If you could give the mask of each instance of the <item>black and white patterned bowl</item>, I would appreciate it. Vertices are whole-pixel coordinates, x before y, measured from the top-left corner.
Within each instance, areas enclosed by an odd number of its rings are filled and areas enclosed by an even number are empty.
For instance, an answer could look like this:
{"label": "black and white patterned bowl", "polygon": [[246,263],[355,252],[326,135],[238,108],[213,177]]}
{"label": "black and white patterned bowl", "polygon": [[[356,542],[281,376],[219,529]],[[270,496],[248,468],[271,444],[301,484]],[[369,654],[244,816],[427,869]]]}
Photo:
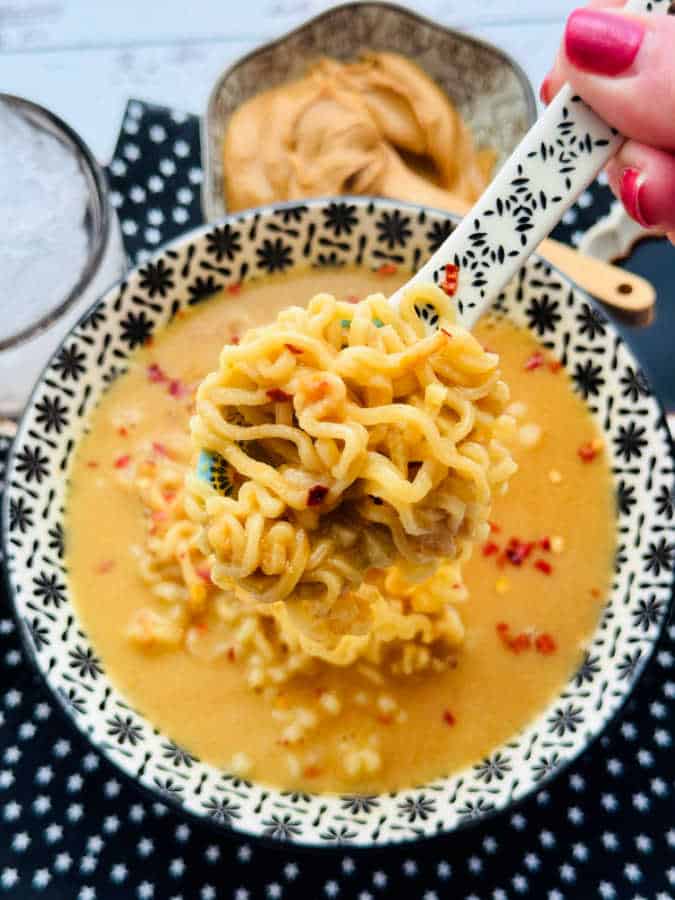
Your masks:
{"label": "black and white patterned bowl", "polygon": [[369,846],[445,833],[506,808],[540,786],[584,750],[623,704],[650,656],[669,607],[675,552],[674,485],[670,438],[664,416],[633,356],[613,326],[568,282],[541,259],[532,258],[497,302],[516,323],[529,327],[563,363],[605,437],[616,485],[619,543],[610,598],[578,671],[544,710],[520,733],[467,770],[416,788],[374,797],[346,797],[284,793],[244,781],[193,758],[141,716],[109,681],[103,664],[80,624],[69,594],[64,555],[64,513],[69,465],[89,415],[110,383],[126,368],[130,354],[180,310],[198,304],[229,283],[307,265],[361,264],[376,267],[388,261],[413,270],[441,243],[451,227],[447,214],[384,200],[341,198],[246,212],[190,234],[165,248],[111,291],[68,336],[43,373],[20,426],[8,466],[3,519],[4,546],[10,591],[30,656],[69,715],[90,742],[139,783],[198,817],[250,834],[317,845],[345,842]]}

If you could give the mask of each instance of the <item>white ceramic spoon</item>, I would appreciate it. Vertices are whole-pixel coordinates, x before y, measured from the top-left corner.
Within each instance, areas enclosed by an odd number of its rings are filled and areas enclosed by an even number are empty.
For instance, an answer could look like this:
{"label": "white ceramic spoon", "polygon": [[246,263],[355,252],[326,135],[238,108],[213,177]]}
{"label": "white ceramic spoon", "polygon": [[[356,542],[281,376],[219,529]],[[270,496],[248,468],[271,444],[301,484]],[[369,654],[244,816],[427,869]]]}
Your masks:
{"label": "white ceramic spoon", "polygon": [[[558,222],[566,211],[620,147],[625,139],[601,119],[566,85],[528,132],[483,194],[442,245],[419,271],[389,299],[395,306],[410,285],[424,283],[444,284],[447,275],[458,306],[460,322],[470,330],[524,262]],[[629,0],[623,10],[635,13],[667,13],[671,0]]]}

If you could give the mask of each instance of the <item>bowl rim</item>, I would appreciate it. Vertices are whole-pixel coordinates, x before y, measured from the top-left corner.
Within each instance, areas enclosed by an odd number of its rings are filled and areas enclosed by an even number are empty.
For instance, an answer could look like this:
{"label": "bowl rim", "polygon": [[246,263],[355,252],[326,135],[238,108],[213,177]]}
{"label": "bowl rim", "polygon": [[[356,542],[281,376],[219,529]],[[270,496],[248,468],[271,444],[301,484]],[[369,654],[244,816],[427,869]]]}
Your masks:
{"label": "bowl rim", "polygon": [[82,137],[60,117],[42,105],[15,94],[0,92],[0,103],[4,102],[20,115],[22,109],[26,109],[33,117],[45,120],[71,144],[78,161],[87,168],[91,179],[89,194],[94,199],[99,211],[98,226],[94,233],[92,247],[85,264],[72,286],[58,305],[51,309],[32,324],[0,340],[0,352],[17,347],[33,337],[49,329],[80,297],[92,281],[98,270],[106,249],[112,228],[112,212],[109,200],[107,183],[103,170]]}
{"label": "bowl rim", "polygon": [[[204,236],[219,226],[240,224],[286,209],[302,207],[324,208],[330,203],[348,202],[366,208],[371,204],[434,214],[456,222],[461,218],[444,210],[389,198],[340,195],[266,205],[232,213],[215,222],[203,224],[162,245],[147,260],[132,267],[123,278],[108,287],[71,327],[54,350],[35,383],[21,417],[6,462],[7,473],[13,468],[19,438],[25,430],[35,397],[52,363],[66,342],[99,303],[117,290],[145,266],[165,257],[167,252]],[[7,563],[0,570],[23,649],[60,713],[95,752],[101,755],[125,778],[144,794],[221,834],[227,833],[279,848],[285,844],[304,851],[335,850],[336,843],[320,843],[312,833],[298,838],[280,840],[243,827],[220,823],[185,806],[177,799],[143,782],[124,768],[117,756],[111,754],[88,734],[86,723],[75,717],[64,699],[47,678],[47,673],[28,637],[17,603],[17,592]],[[512,796],[500,806],[484,811],[477,818],[467,817],[455,822],[449,830],[430,833],[389,836],[368,842],[346,843],[350,853],[442,840],[454,833],[495,819],[517,808],[564,772],[613,727],[617,724],[636,687],[653,661],[656,649],[663,637],[675,605],[675,565],[669,577],[670,585],[668,599],[654,636],[628,689],[616,707],[603,713],[601,726],[589,736],[587,731],[577,750],[517,797]],[[6,560],[9,550],[9,491],[3,490],[0,511],[0,548]],[[666,439],[669,458],[675,468],[675,442],[667,425],[665,409],[658,395],[651,393],[651,399],[660,413],[660,419],[655,423]],[[565,283],[572,285],[589,303],[592,299],[567,276],[535,253],[529,259],[541,261]],[[383,797],[423,791],[427,785],[415,785],[377,795]],[[288,792],[252,779],[252,784],[264,790],[280,795]],[[637,361],[634,351],[610,319],[610,326]],[[138,716],[155,728],[151,720],[135,708],[133,701],[129,704]],[[445,781],[458,773],[450,773],[433,781]],[[544,709],[549,709],[556,700],[554,696]],[[490,752],[502,749],[508,739]],[[574,676],[570,675],[561,690]]]}
{"label": "bowl rim", "polygon": [[[532,85],[523,67],[507,52],[491,42],[464,31],[439,23],[419,12],[385,0],[351,0],[346,3],[341,3],[305,20],[279,37],[260,44],[237,59],[220,73],[209,94],[205,114],[200,119],[201,152],[203,175],[201,194],[201,207],[205,221],[210,224],[214,223],[225,215],[231,215],[224,204],[220,206],[211,188],[214,170],[214,156],[211,138],[213,121],[217,118],[217,102],[224,83],[237,70],[261,54],[277,48],[296,35],[339,12],[355,9],[383,9],[397,13],[403,18],[434,29],[465,43],[490,52],[512,69],[521,87],[526,106],[526,115],[528,127],[537,119],[537,103]],[[290,204],[304,203],[304,199],[267,204],[256,208],[264,209],[270,206],[279,206],[286,202]]]}

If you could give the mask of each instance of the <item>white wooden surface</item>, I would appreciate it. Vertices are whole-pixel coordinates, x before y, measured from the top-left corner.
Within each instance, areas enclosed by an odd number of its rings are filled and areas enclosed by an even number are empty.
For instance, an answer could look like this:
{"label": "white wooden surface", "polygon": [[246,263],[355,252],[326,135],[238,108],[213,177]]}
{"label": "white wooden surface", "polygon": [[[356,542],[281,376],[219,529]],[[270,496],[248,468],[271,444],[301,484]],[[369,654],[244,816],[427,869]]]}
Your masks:
{"label": "white wooden surface", "polygon": [[[127,97],[133,96],[197,113],[204,111],[208,93],[219,72],[257,44],[280,35],[333,4],[325,0],[0,0],[0,90],[27,96],[53,110],[80,132],[102,162],[110,158]],[[406,5],[441,23],[469,31],[500,46],[520,62],[537,88],[553,59],[567,14],[578,4],[571,0],[417,0]]]}

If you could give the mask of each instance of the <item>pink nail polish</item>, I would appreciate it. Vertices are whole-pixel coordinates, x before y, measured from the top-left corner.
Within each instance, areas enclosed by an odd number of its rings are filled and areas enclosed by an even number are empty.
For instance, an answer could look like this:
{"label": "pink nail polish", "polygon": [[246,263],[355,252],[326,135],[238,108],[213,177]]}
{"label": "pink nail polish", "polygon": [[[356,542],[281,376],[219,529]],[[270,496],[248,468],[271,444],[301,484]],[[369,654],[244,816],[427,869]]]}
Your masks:
{"label": "pink nail polish", "polygon": [[653,223],[646,218],[643,207],[644,203],[641,204],[641,199],[644,200],[644,192],[645,182],[644,175],[637,169],[629,167],[622,171],[620,179],[620,194],[622,202],[628,213],[633,218],[641,225],[646,228],[652,227]]}
{"label": "pink nail polish", "polygon": [[584,8],[574,11],[568,19],[565,34],[565,51],[570,62],[579,69],[596,74],[614,76],[626,71],[632,64],[639,50],[644,34],[644,28],[640,23],[617,14]]}
{"label": "pink nail polish", "polygon": [[548,74],[543,81],[540,87],[539,96],[541,101],[546,105],[548,105],[550,101],[550,92],[551,78]]}

